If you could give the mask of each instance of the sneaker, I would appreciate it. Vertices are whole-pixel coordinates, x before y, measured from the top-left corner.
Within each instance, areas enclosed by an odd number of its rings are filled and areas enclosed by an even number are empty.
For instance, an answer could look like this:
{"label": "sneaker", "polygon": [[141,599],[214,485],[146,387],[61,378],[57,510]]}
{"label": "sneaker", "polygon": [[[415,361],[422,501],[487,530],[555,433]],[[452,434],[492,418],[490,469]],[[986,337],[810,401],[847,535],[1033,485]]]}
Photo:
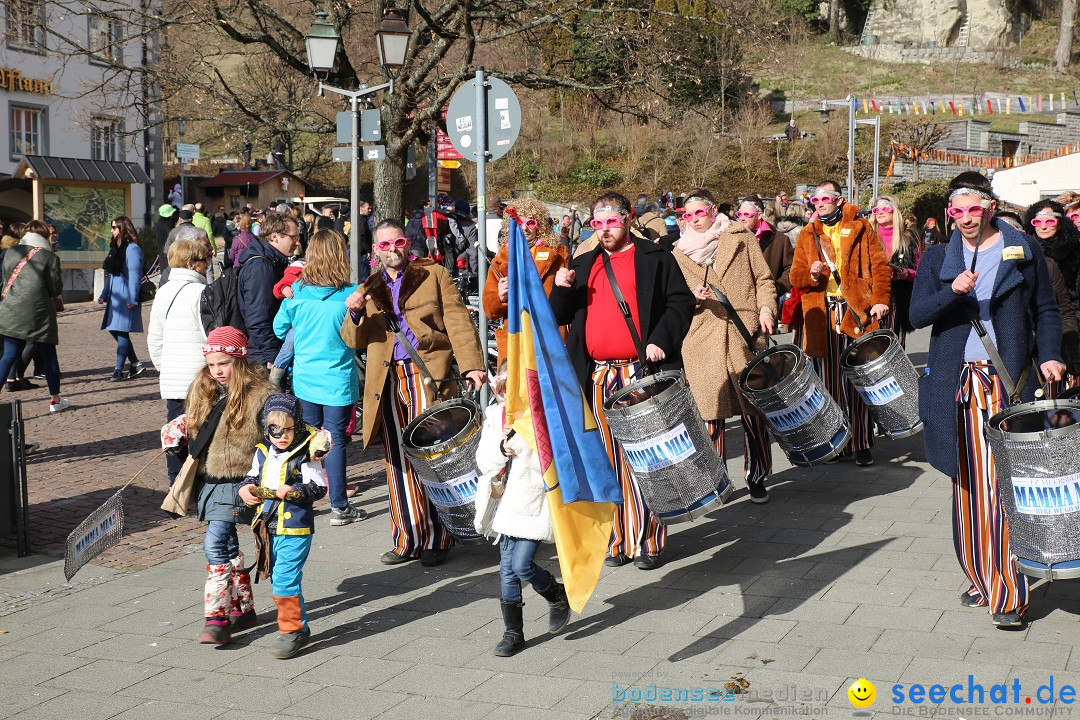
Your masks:
{"label": "sneaker", "polygon": [[26,379],[20,379],[16,380],[9,380],[7,383],[8,390],[14,392],[35,389],[39,389],[41,385],[34,384]]}
{"label": "sneaker", "polygon": [[271,657],[278,659],[288,659],[293,657],[300,652],[303,647],[307,645],[310,639],[310,628],[306,628],[292,633],[280,634],[270,652]]}
{"label": "sneaker", "polygon": [[368,516],[364,510],[349,505],[344,508],[332,508],[330,515],[330,525],[335,526],[340,526],[350,524],[364,519]]}
{"label": "sneaker", "polygon": [[620,567],[630,562],[630,559],[624,554],[621,553],[617,555],[609,555],[604,561],[604,565],[610,567]]}
{"label": "sneaker", "polygon": [[434,567],[440,565],[448,558],[449,549],[424,549],[421,554],[421,565],[428,567]]}
{"label": "sneaker", "polygon": [[71,407],[70,401],[66,398],[61,398],[60,402],[50,401],[49,407],[50,413],[59,413]]}
{"label": "sneaker", "polygon": [[198,639],[199,644],[223,645],[231,642],[231,633],[228,619],[223,618],[207,618],[202,631]]}
{"label": "sneaker", "polygon": [[981,597],[971,595],[967,592],[963,592],[960,597],[960,604],[964,607],[981,607],[986,604]]}
{"label": "sneaker", "polygon": [[131,366],[128,377],[129,379],[133,379],[143,374],[146,370],[145,364],[141,362],[137,362]]}
{"label": "sneaker", "polygon": [[389,550],[381,555],[380,560],[381,564],[388,565],[396,565],[406,563],[411,561],[417,559],[417,556],[411,555],[402,555],[393,550]]}
{"label": "sneaker", "polygon": [[258,625],[257,612],[253,609],[249,609],[242,614],[230,615],[229,619],[230,625],[231,632],[238,632],[251,629]]}
{"label": "sneaker", "polygon": [[769,494],[766,488],[764,480],[759,480],[761,481],[747,483],[751,502],[755,504],[766,504],[769,500]]}
{"label": "sneaker", "polygon": [[868,448],[863,450],[857,450],[855,453],[855,464],[860,467],[867,467],[874,464],[874,460],[870,450]]}
{"label": "sneaker", "polygon": [[654,555],[640,555],[634,559],[633,563],[636,568],[643,570],[650,570],[657,569],[661,563],[659,557]]}
{"label": "sneaker", "polygon": [[128,375],[121,370],[116,368],[108,380],[110,382],[116,382],[123,381],[128,379]]}
{"label": "sneaker", "polygon": [[1010,630],[1021,629],[1025,626],[1023,620],[1016,611],[1004,613],[994,613],[992,616],[992,621],[996,628]]}

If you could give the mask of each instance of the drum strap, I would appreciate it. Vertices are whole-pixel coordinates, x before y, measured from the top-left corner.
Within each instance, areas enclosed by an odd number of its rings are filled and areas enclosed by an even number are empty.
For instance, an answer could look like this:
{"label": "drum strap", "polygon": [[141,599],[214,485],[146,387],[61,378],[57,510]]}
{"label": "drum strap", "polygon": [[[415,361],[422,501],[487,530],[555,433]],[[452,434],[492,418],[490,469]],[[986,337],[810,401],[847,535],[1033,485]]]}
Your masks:
{"label": "drum strap", "polygon": [[1025,367],[1019,379],[1019,383],[1014,383],[1012,378],[1009,374],[1005,364],[974,307],[968,303],[963,303],[969,319],[1000,379],[1008,397],[1008,405],[1014,405],[1020,401],[1020,396],[1027,381],[1031,368],[1030,366]]}
{"label": "drum strap", "polygon": [[752,352],[755,352],[754,338],[756,334],[752,335],[741,319],[728,298],[717,286],[709,283],[709,286],[718,300],[725,309],[732,323],[743,338]]}
{"label": "drum strap", "polygon": [[395,316],[387,312],[382,312],[388,329],[392,332],[403,347],[413,363],[420,372],[423,380],[434,392],[438,393],[438,386],[426,365],[420,357],[415,348],[402,331]]}
{"label": "drum strap", "polygon": [[[839,272],[833,261],[825,251],[819,234],[811,228],[819,251],[829,269],[838,289],[842,293],[842,286]],[[849,304],[845,302],[845,307],[847,311],[851,313],[858,329],[861,333],[865,333],[866,326],[862,321],[858,314]]]}
{"label": "drum strap", "polygon": [[649,364],[641,338],[635,325],[627,302],[618,283],[606,251],[601,248],[600,252],[606,274],[617,303],[627,325],[633,342],[637,352],[639,362],[642,368]]}

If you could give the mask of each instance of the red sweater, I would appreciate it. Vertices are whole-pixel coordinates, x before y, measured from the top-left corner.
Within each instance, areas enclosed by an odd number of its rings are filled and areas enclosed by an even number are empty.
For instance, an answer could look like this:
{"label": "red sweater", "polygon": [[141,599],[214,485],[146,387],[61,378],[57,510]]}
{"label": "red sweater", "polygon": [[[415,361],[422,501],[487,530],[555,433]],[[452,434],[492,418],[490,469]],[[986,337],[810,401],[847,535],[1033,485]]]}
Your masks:
{"label": "red sweater", "polygon": [[[586,349],[590,357],[595,361],[636,359],[638,354],[607,277],[603,261],[603,249],[590,271],[588,283],[588,300],[585,330]],[[629,249],[608,256],[620,288],[629,305],[630,313],[640,337],[640,321],[636,290],[635,249],[632,244]]]}
{"label": "red sweater", "polygon": [[291,286],[300,276],[303,270],[303,265],[293,262],[287,267],[281,280],[276,283],[273,288],[273,296],[281,300],[285,297],[281,290],[286,286]]}

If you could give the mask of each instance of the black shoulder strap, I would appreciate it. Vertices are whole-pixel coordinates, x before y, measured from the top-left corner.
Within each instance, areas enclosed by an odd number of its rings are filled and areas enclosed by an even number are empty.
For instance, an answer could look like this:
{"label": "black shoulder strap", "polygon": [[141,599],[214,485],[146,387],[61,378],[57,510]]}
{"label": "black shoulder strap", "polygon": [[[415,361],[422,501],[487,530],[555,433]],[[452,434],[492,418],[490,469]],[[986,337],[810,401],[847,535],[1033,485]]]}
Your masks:
{"label": "black shoulder strap", "polygon": [[755,353],[754,336],[749,331],[741,319],[728,298],[717,286],[710,283],[709,286],[718,300],[725,309],[731,322],[747,344],[751,351]]}
{"label": "black shoulder strap", "polygon": [[610,262],[607,251],[600,247],[600,253],[606,274],[617,303],[626,323],[638,355],[638,359],[643,367],[650,362],[646,358],[645,349],[630,312],[629,306],[621,290]]}
{"label": "black shoulder strap", "polygon": [[213,407],[206,421],[196,437],[189,445],[189,452],[192,457],[200,458],[207,449],[220,422],[227,400],[227,395],[218,400]]}
{"label": "black shoulder strap", "polygon": [[[820,236],[811,224],[811,230],[820,253],[829,269],[838,289],[842,293],[842,286],[839,271],[832,259],[825,252]],[[850,312],[860,332],[865,332],[867,326],[862,321],[857,312],[849,304],[845,303],[846,310]]]}

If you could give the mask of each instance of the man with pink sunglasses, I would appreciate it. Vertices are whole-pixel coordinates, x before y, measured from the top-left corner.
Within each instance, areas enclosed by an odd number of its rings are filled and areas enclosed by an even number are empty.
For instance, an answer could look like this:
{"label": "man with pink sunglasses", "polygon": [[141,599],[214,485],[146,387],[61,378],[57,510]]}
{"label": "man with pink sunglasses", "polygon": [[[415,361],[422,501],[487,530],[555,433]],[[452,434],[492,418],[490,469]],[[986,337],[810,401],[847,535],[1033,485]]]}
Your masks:
{"label": "man with pink sunglasses", "polygon": [[882,242],[855,204],[844,202],[838,183],[830,180],[819,183],[810,199],[816,211],[814,217],[802,230],[797,241],[790,273],[792,287],[802,290],[803,327],[796,332],[796,340],[812,360],[825,387],[848,417],[852,438],[839,457],[846,458],[854,454],[856,466],[870,466],[874,461],[870,449],[874,443],[873,424],[867,407],[858,393],[841,371],[840,359],[853,340],[880,327],[880,323],[889,311],[891,288],[891,272]]}
{"label": "man with pink sunglasses", "polygon": [[[340,334],[349,347],[367,350],[363,411],[363,443],[365,448],[379,435],[384,446],[393,546],[379,558],[384,565],[395,565],[419,558],[424,566],[440,565],[446,558],[453,538],[436,513],[418,476],[402,450],[403,428],[434,403],[448,399],[455,388],[453,362],[475,391],[479,389],[487,378],[477,331],[448,270],[429,258],[409,259],[409,243],[401,222],[386,218],[375,227],[374,252],[381,265],[345,302],[348,309]],[[431,377],[426,377],[417,360],[421,360]]]}
{"label": "man with pink sunglasses", "polygon": [[[681,349],[696,303],[671,252],[656,244],[630,235],[631,209],[629,200],[617,192],[604,192],[593,201],[591,223],[598,246],[572,259],[571,266],[557,271],[550,299],[557,323],[570,325],[567,347],[585,395],[590,400],[596,421],[606,439],[607,451],[622,485],[624,502],[616,508],[607,566],[620,566],[632,561],[641,570],[657,569],[666,541],[666,529],[650,511],[609,429],[603,409],[604,400],[635,380],[644,361],[655,370],[676,370],[682,368]],[[646,357],[640,357],[637,343],[631,333],[624,309],[629,315]],[[617,302],[614,287],[620,288],[626,306]],[[616,281],[609,282],[608,266]]]}
{"label": "man with pink sunglasses", "polygon": [[[990,417],[1014,401],[1033,401],[1039,381],[1028,368],[1036,361],[1046,379],[1058,381],[1065,371],[1060,350],[1062,324],[1040,244],[1008,224],[992,218],[997,207],[988,178],[969,170],[950,181],[947,214],[955,226],[949,243],[926,248],[918,267],[910,307],[910,320],[915,327],[933,326],[927,363],[919,382],[919,403],[927,461],[953,480],[953,539],[958,560],[970,583],[959,599],[962,607],[987,607],[998,629],[1022,629],[1029,599],[1027,578],[1013,565],[1008,522],[1004,512],[992,451],[983,434]],[[1015,381],[1019,396],[1010,400],[1011,387]]]}

